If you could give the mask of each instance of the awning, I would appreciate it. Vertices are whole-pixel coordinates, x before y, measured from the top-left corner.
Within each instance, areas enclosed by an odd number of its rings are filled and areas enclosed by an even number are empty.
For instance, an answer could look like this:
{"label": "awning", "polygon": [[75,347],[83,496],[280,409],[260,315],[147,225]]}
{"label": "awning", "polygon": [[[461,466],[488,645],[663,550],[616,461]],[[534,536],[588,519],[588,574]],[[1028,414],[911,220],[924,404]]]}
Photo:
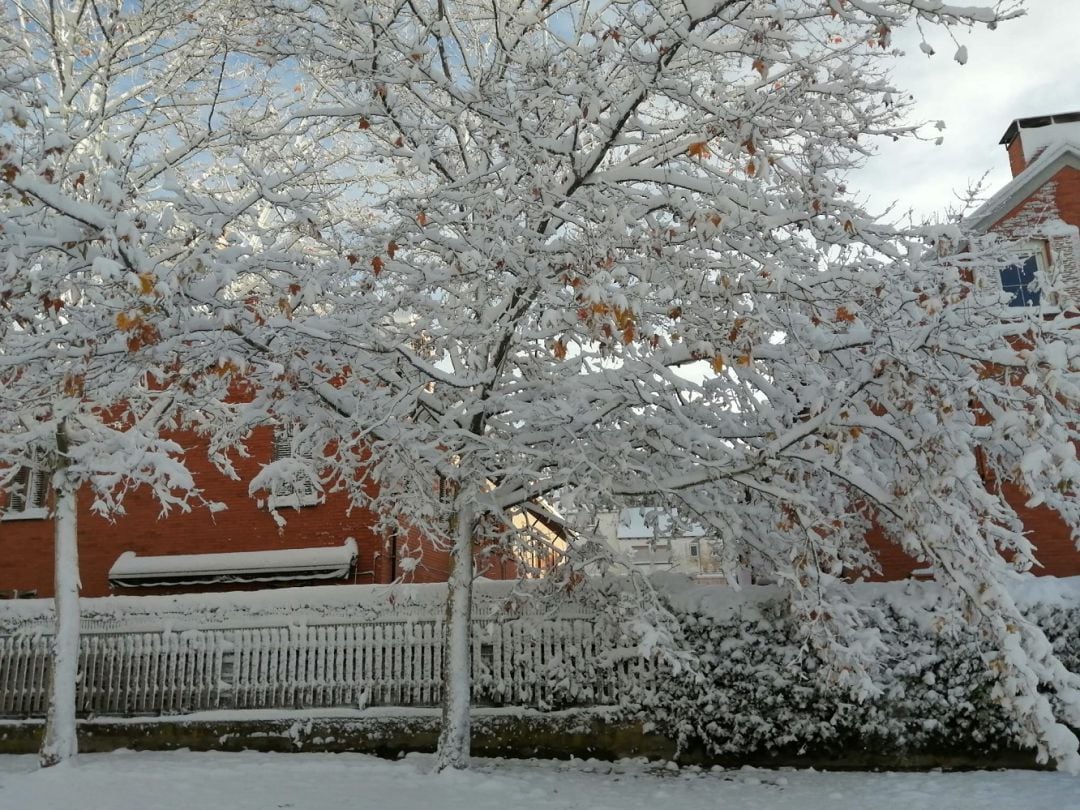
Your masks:
{"label": "awning", "polygon": [[129,551],[120,555],[109,571],[110,585],[124,587],[214,584],[340,579],[348,576],[354,569],[357,556],[357,544],[353,538],[347,538],[343,546],[299,548],[258,551],[181,555],[141,556]]}

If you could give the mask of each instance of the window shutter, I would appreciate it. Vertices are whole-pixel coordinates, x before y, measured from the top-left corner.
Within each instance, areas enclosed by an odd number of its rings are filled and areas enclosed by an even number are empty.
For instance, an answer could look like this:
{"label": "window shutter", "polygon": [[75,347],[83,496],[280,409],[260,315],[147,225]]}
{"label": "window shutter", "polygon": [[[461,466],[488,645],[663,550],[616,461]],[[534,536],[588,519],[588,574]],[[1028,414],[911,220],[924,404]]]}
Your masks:
{"label": "window shutter", "polygon": [[[281,425],[274,428],[272,452],[272,461],[277,461],[293,457],[294,432],[291,425]],[[277,498],[287,498],[296,495],[296,489],[292,483],[285,481],[280,481],[275,485],[273,495]]]}
{"label": "window shutter", "polygon": [[[294,486],[301,505],[310,505],[317,502],[317,496],[314,484],[311,476],[306,476]],[[314,461],[312,454],[310,452],[300,453],[298,451],[293,454],[308,461]]]}
{"label": "window shutter", "polygon": [[38,509],[42,509],[46,508],[49,482],[49,476],[48,471],[39,469],[31,472],[28,477],[29,490],[27,494],[27,508]]}
{"label": "window shutter", "polygon": [[10,487],[7,508],[11,512],[21,512],[26,509],[29,501],[27,497],[28,493],[28,487],[31,477],[31,470],[27,467],[20,467],[13,480]]}
{"label": "window shutter", "polygon": [[292,456],[292,449],[293,437],[291,428],[287,426],[277,426],[274,430],[272,453],[272,461],[277,461]]}

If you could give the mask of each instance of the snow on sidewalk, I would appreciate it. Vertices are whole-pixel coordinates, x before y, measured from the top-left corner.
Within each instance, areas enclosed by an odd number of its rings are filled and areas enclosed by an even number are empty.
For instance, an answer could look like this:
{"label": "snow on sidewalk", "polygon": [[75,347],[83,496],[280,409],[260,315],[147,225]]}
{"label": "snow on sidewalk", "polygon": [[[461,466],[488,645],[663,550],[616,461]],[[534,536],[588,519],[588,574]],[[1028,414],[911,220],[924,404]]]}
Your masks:
{"label": "snow on sidewalk", "polygon": [[0,807],[4,810],[333,810],[366,806],[383,810],[658,810],[701,810],[705,808],[736,808],[740,810],[920,810],[924,808],[1058,810],[1080,807],[1080,779],[1063,774],[1025,771],[949,773],[845,773],[785,770],[678,771],[637,763],[478,760],[473,772],[430,774],[431,757],[415,754],[397,763],[354,754],[197,753],[182,751],[142,753],[130,752],[80,756],[76,763],[39,772],[33,756],[0,756]]}

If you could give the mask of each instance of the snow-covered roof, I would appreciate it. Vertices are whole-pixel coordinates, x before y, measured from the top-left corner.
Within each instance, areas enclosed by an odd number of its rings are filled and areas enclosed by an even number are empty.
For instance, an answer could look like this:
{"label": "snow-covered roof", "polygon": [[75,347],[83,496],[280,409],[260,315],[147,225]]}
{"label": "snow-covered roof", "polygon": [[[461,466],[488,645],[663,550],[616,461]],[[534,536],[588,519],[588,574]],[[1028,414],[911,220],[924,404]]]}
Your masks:
{"label": "snow-covered roof", "polygon": [[140,556],[130,551],[121,554],[108,572],[111,584],[125,586],[178,585],[335,579],[347,576],[356,562],[357,544],[353,538],[347,538],[343,546],[298,548],[257,551],[178,555]]}
{"label": "snow-covered roof", "polygon": [[617,526],[617,537],[621,540],[664,538],[675,536],[684,537],[695,537],[704,535],[704,529],[694,525],[685,525],[678,527],[677,533],[673,527],[670,513],[660,509],[649,507],[621,509]]}
{"label": "snow-covered roof", "polygon": [[1080,132],[1076,137],[1077,143],[1063,141],[1059,141],[1049,146],[1008,183],[992,196],[969,217],[967,223],[977,230],[985,231],[995,224],[999,219],[1049,181],[1063,168],[1068,165],[1080,171]]}

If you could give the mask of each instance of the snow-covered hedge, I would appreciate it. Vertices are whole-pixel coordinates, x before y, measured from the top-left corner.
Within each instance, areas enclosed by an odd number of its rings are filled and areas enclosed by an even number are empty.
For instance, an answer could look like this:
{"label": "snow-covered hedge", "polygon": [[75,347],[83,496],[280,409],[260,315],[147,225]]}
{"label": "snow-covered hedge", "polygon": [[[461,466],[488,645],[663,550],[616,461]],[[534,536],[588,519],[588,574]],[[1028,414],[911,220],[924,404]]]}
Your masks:
{"label": "snow-covered hedge", "polygon": [[[777,751],[840,752],[990,752],[1015,747],[1017,727],[996,702],[988,646],[953,618],[940,585],[917,582],[853,585],[844,592],[864,621],[854,641],[876,651],[871,696],[861,695],[827,673],[786,612],[780,589],[700,586],[670,575],[651,583],[672,614],[649,613],[641,581],[589,581],[569,591],[545,589],[543,583],[478,582],[474,614],[474,696],[479,704],[555,709],[607,706],[716,755]],[[99,713],[181,712],[194,709],[389,706],[429,706],[438,701],[437,649],[445,585],[417,585],[400,587],[338,586],[239,593],[83,599],[86,648],[81,710]],[[17,715],[28,710],[4,701],[14,687],[5,673],[34,681],[14,683],[27,694],[43,690],[45,667],[26,665],[29,644],[44,662],[51,609],[45,599],[0,603],[0,712]],[[1010,592],[1025,613],[1047,633],[1067,667],[1080,672],[1080,579],[1031,578]],[[155,654],[175,663],[175,683],[147,663]],[[224,657],[232,663],[215,670],[195,665]],[[105,648],[139,666],[114,666]],[[672,651],[686,667],[677,673],[670,664]],[[361,647],[383,650],[379,655],[356,652]],[[329,667],[330,661],[351,661],[348,667]],[[652,647],[654,657],[642,657],[642,647]]]}
{"label": "snow-covered hedge", "polygon": [[[878,694],[861,698],[852,687],[838,685],[835,678],[822,676],[822,665],[801,640],[798,626],[785,616],[778,592],[758,588],[740,596],[726,589],[681,587],[669,581],[665,586],[697,666],[678,675],[669,671],[645,684],[637,695],[624,695],[624,706],[675,735],[686,745],[701,745],[715,755],[776,751],[848,752],[861,748],[878,752],[990,752],[1016,747],[1016,726],[994,700],[995,676],[985,662],[986,646],[966,628],[943,620],[942,591],[934,584],[913,582],[854,586],[852,594],[869,620],[865,632],[882,643],[886,652],[872,676]],[[1025,612],[1045,630],[1065,664],[1074,672],[1080,671],[1080,579],[1056,580],[1046,578],[1019,588],[1017,597]]]}

